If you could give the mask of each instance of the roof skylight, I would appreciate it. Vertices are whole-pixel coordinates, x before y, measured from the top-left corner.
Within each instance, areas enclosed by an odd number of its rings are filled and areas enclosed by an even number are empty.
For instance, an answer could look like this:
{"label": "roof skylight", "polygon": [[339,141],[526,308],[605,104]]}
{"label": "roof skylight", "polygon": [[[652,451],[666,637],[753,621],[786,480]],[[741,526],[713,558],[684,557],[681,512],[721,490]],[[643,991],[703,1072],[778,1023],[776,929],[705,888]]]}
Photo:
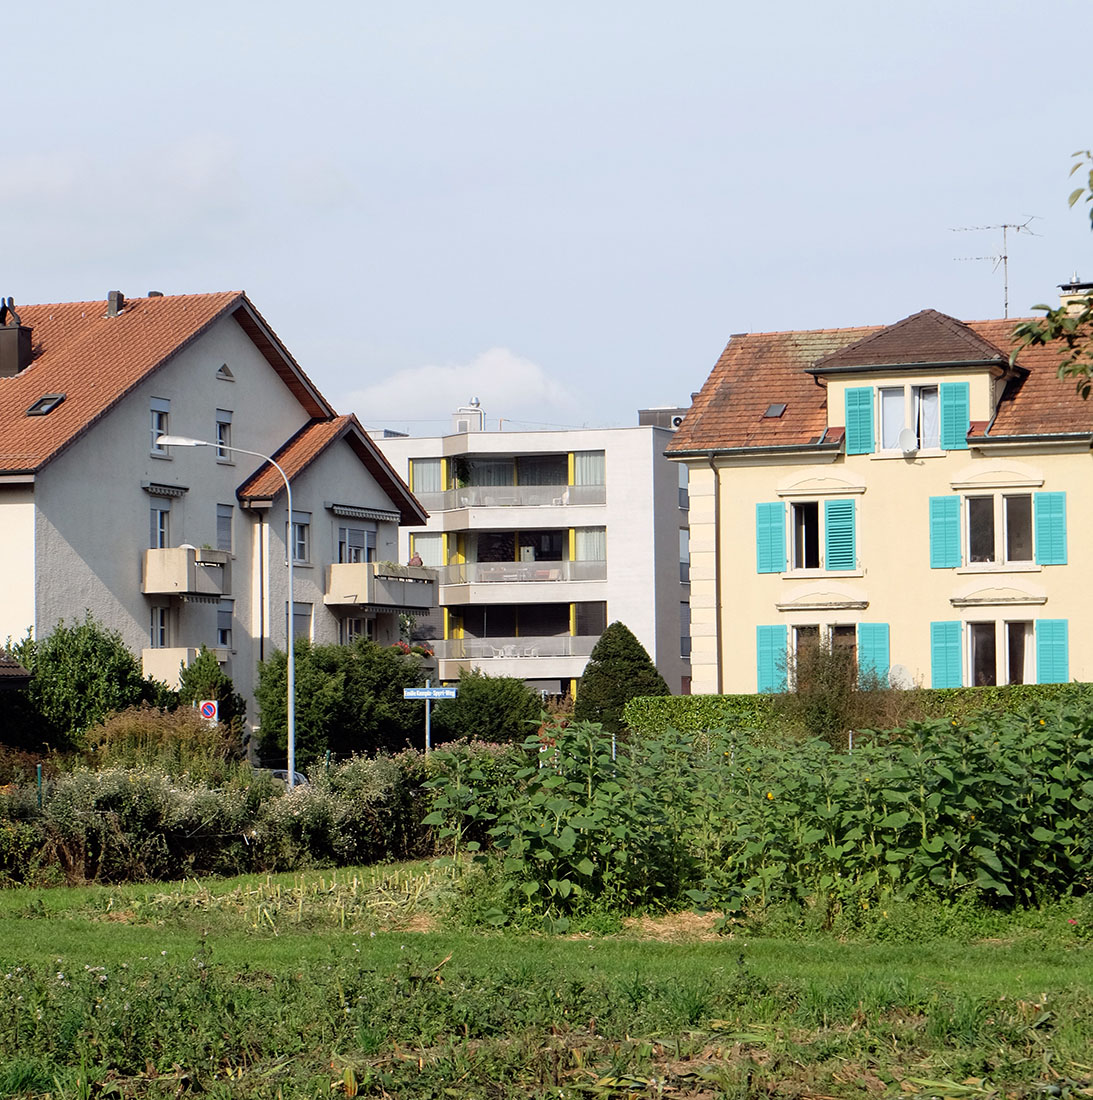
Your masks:
{"label": "roof skylight", "polygon": [[66,395],[63,392],[58,394],[50,394],[44,395],[32,404],[27,410],[26,416],[42,416],[47,415],[55,409],[58,405],[64,401]]}

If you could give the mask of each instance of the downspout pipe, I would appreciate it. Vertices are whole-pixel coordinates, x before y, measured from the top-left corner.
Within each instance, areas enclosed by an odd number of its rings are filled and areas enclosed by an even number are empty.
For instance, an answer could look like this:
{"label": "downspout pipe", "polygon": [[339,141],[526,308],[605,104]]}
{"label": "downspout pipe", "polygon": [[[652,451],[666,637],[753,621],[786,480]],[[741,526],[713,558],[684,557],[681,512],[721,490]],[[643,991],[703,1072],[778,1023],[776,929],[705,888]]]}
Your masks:
{"label": "downspout pipe", "polygon": [[713,521],[714,561],[715,641],[716,694],[723,694],[723,640],[724,636],[722,616],[722,559],[720,543],[721,516],[720,487],[720,474],[715,464],[715,451],[710,450],[707,455],[709,467],[713,476]]}

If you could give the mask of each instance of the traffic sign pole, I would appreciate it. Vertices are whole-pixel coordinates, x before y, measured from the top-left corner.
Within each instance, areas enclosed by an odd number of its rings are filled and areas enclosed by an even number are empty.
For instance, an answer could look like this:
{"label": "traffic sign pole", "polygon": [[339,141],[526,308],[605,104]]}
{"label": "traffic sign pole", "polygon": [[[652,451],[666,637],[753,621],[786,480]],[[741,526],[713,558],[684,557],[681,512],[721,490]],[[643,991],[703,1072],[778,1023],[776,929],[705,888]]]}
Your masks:
{"label": "traffic sign pole", "polygon": [[403,699],[420,699],[425,701],[425,751],[428,755],[431,751],[431,703],[433,699],[455,699],[458,694],[458,687],[452,686],[431,687],[431,681],[427,680],[424,688],[403,688]]}
{"label": "traffic sign pole", "polygon": [[[427,696],[425,704],[425,754],[428,755],[431,751],[431,698]],[[427,689],[432,685],[428,678],[425,685]]]}

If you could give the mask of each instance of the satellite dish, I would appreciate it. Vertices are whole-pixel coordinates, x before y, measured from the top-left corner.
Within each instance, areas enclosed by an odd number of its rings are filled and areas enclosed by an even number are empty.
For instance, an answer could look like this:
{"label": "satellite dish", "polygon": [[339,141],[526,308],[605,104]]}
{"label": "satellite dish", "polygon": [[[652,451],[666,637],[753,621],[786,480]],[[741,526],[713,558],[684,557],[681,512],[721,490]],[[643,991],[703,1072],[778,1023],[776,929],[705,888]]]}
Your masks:
{"label": "satellite dish", "polygon": [[909,671],[906,666],[899,664],[894,664],[889,671],[889,682],[892,688],[907,690],[913,687],[913,679]]}
{"label": "satellite dish", "polygon": [[898,438],[898,448],[905,454],[910,454],[918,451],[918,441],[916,432],[913,429],[904,427],[899,433]]}

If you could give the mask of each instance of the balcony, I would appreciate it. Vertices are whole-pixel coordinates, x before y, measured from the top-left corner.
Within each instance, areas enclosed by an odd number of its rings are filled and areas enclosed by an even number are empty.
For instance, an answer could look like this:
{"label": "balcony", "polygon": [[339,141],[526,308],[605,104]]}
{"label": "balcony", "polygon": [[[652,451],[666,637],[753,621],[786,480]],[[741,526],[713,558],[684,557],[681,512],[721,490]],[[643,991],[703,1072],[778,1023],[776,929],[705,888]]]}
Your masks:
{"label": "balcony", "polygon": [[599,636],[561,636],[494,637],[453,639],[433,643],[439,663],[439,672],[442,679],[456,679],[462,669],[478,668],[494,676],[508,676],[524,679],[566,678],[579,677]]}
{"label": "balcony", "polygon": [[[197,658],[201,650],[191,647],[167,647],[163,648],[144,648],[141,652],[143,676],[165,683],[173,690],[178,690],[181,666],[190,666]],[[211,649],[221,665],[225,665],[231,656],[227,649]]]}
{"label": "balcony", "polygon": [[144,551],[142,592],[147,595],[166,595],[196,600],[215,600],[231,592],[231,554],[226,551],[188,546],[172,547]]}
{"label": "balcony", "polygon": [[416,494],[423,507],[430,513],[477,507],[560,507],[586,505],[603,505],[606,500],[606,490],[604,485],[573,486],[567,485],[479,485],[467,486],[436,493],[422,492]]}
{"label": "balcony", "polygon": [[524,583],[570,581],[597,581],[606,579],[606,561],[514,561],[510,562],[470,562],[446,566],[438,570],[442,584],[471,584]]}
{"label": "balcony", "polygon": [[338,563],[330,565],[324,603],[329,606],[368,606],[380,611],[428,611],[437,606],[437,574],[435,570],[420,566],[404,566],[389,562],[369,563]]}

